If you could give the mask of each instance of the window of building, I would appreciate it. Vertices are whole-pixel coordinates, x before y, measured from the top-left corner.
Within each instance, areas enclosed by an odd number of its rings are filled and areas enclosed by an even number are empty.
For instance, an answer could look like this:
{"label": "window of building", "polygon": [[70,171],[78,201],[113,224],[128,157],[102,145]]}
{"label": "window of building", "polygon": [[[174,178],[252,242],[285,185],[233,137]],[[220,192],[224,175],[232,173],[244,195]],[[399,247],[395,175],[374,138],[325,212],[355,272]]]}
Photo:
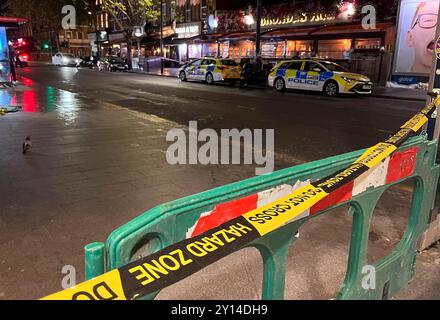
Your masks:
{"label": "window of building", "polygon": [[190,1],[186,2],[185,9],[185,21],[187,22],[191,22],[192,18],[192,8],[190,2],[188,2]]}
{"label": "window of building", "polygon": [[201,58],[202,56],[201,49],[202,51],[202,45],[200,44],[192,44],[188,45],[188,58],[190,59]]}
{"label": "window of building", "polygon": [[246,58],[250,58],[254,57],[255,53],[255,44],[253,41],[247,40],[249,41],[241,41],[237,43],[231,43],[229,49],[229,58],[234,59]]}
{"label": "window of building", "polygon": [[164,1],[162,4],[162,13],[163,17],[162,18],[162,22],[163,26],[165,26],[169,23],[168,22],[167,16],[168,18],[167,9],[167,3]]}
{"label": "window of building", "polygon": [[192,8],[192,18],[191,16],[192,21],[198,21],[202,20],[200,18],[201,13],[200,4],[200,3],[192,5],[189,6]]}
{"label": "window of building", "polygon": [[[154,20],[152,24],[153,24],[153,27],[158,27],[160,24],[160,18],[158,18]],[[152,10],[156,12],[157,12],[159,8],[158,7],[157,5],[153,5]]]}
{"label": "window of building", "polygon": [[230,43],[231,42],[228,41],[220,43],[219,47],[220,57],[227,58],[229,57],[229,53]]}
{"label": "window of building", "polygon": [[201,18],[203,19],[207,17],[208,15],[208,0],[201,0]]}
{"label": "window of building", "polygon": [[275,42],[277,41],[273,42],[263,42],[261,49],[262,49],[262,57],[265,58],[285,58],[286,46],[285,41],[281,41]]}
{"label": "window of building", "polygon": [[344,59],[346,52],[349,52],[351,48],[351,39],[336,39],[334,40],[319,40],[318,47],[318,55],[323,58],[328,59]]}
{"label": "window of building", "polygon": [[72,32],[70,31],[66,31],[66,39],[72,39]]}
{"label": "window of building", "polygon": [[202,53],[204,56],[215,57],[217,56],[218,52],[218,45],[215,43],[206,43],[202,45]]}
{"label": "window of building", "polygon": [[286,53],[286,57],[289,58],[296,56],[301,57],[309,57],[312,51],[312,41],[305,40],[301,40],[299,41],[287,41]]}
{"label": "window of building", "polygon": [[373,39],[356,39],[355,44],[355,49],[380,49],[381,39],[379,38],[375,38]]}
{"label": "window of building", "polygon": [[176,0],[171,0],[170,5],[170,12],[171,10],[170,15],[171,21],[177,20],[176,19],[176,13],[177,15],[176,6]]}
{"label": "window of building", "polygon": [[98,16],[98,24],[99,28],[104,29],[109,27],[109,19],[108,14],[104,13],[100,13]]}
{"label": "window of building", "polygon": [[81,32],[76,33],[78,34],[78,39],[81,40],[83,39],[83,33]]}
{"label": "window of building", "polygon": [[214,13],[214,0],[207,0],[207,13],[208,17],[209,15]]}

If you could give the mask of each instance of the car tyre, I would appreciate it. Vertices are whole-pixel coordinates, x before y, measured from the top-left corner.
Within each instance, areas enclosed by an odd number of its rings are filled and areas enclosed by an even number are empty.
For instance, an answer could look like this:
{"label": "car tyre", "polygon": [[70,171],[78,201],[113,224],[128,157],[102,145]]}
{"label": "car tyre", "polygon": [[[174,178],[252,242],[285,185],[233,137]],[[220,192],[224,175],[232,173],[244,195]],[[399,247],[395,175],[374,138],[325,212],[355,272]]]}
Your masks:
{"label": "car tyre", "polygon": [[339,90],[339,89],[338,85],[336,81],[331,80],[326,83],[325,84],[323,90],[325,95],[330,96],[334,96],[338,94]]}
{"label": "car tyre", "polygon": [[283,92],[286,88],[285,82],[283,78],[277,78],[274,82],[274,88],[279,92]]}
{"label": "car tyre", "polygon": [[187,81],[187,79],[185,71],[181,71],[179,75],[179,77],[182,82]]}
{"label": "car tyre", "polygon": [[207,84],[212,85],[214,84],[214,78],[212,73],[210,71],[206,76],[205,80]]}

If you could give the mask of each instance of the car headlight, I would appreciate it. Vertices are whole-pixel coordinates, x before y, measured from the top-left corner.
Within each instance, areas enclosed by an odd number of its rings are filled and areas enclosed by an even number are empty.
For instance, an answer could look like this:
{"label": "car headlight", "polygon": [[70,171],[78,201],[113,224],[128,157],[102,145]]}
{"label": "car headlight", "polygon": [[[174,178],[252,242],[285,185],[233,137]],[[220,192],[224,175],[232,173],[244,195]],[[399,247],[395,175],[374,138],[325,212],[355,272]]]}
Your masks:
{"label": "car headlight", "polygon": [[349,83],[353,81],[358,81],[355,79],[342,76],[341,78],[345,81]]}

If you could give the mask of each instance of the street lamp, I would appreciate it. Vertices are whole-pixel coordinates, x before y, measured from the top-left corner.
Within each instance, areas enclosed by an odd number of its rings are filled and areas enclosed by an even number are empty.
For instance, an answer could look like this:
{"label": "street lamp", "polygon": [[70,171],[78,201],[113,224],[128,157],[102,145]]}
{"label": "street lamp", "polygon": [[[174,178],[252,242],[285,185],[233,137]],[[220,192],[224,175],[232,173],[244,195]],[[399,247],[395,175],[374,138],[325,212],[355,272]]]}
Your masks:
{"label": "street lamp", "polygon": [[138,67],[139,69],[140,56],[141,54],[140,39],[143,35],[144,34],[144,30],[143,27],[139,26],[135,26],[134,29],[133,33],[134,35],[137,39],[137,43],[138,59]]}

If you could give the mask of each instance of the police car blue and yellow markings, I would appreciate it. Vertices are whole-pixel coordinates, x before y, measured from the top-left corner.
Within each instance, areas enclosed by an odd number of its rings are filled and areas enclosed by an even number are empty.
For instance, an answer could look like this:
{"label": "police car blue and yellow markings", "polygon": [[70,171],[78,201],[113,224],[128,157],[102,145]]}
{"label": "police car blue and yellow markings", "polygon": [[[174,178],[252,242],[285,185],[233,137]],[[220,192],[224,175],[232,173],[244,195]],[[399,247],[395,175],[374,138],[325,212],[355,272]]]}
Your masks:
{"label": "police car blue and yellow markings", "polygon": [[[213,75],[213,81],[234,80],[239,80],[241,75],[241,69],[233,61],[228,59],[208,58],[202,58],[204,59],[199,59],[192,62],[188,65],[183,66],[180,70],[179,74],[179,78],[182,80],[190,79],[188,80],[206,80],[206,77],[209,73]],[[210,63],[208,64],[203,64],[205,61]],[[183,78],[182,73],[185,73]]]}
{"label": "police car blue and yellow markings", "polygon": [[[282,78],[286,83],[287,88],[293,88],[315,90],[323,90],[325,83],[329,80],[337,81],[339,92],[344,93],[371,93],[371,81],[367,77],[357,74],[346,72],[329,70],[317,60],[306,60],[300,61],[294,60],[292,61],[282,62],[277,65],[269,76],[269,83],[272,87],[277,78]],[[323,71],[319,72],[314,70],[304,70],[308,61],[315,64]],[[298,67],[302,70],[289,69],[287,64],[285,63],[294,62],[299,62]],[[330,62],[323,62],[328,65],[334,65],[341,69],[343,68]],[[279,85],[278,87],[279,91],[281,88]],[[360,84],[361,88],[357,88]]]}
{"label": "police car blue and yellow markings", "polygon": [[436,107],[440,105],[440,97],[433,102],[410,120],[395,134],[386,140],[369,149],[349,167],[318,181],[313,182],[274,202],[254,210],[195,237],[179,242],[156,253],[74,287],[46,297],[42,299],[95,300],[114,300],[135,299],[156,292],[181,280],[249,244],[253,241],[301,217],[304,212],[336,190],[352,181],[365,172],[375,167],[391,155],[411,134],[415,134],[426,122]]}
{"label": "police car blue and yellow markings", "polygon": [[276,75],[278,77],[282,77],[286,76],[287,68],[279,68],[278,70],[277,68]]}

